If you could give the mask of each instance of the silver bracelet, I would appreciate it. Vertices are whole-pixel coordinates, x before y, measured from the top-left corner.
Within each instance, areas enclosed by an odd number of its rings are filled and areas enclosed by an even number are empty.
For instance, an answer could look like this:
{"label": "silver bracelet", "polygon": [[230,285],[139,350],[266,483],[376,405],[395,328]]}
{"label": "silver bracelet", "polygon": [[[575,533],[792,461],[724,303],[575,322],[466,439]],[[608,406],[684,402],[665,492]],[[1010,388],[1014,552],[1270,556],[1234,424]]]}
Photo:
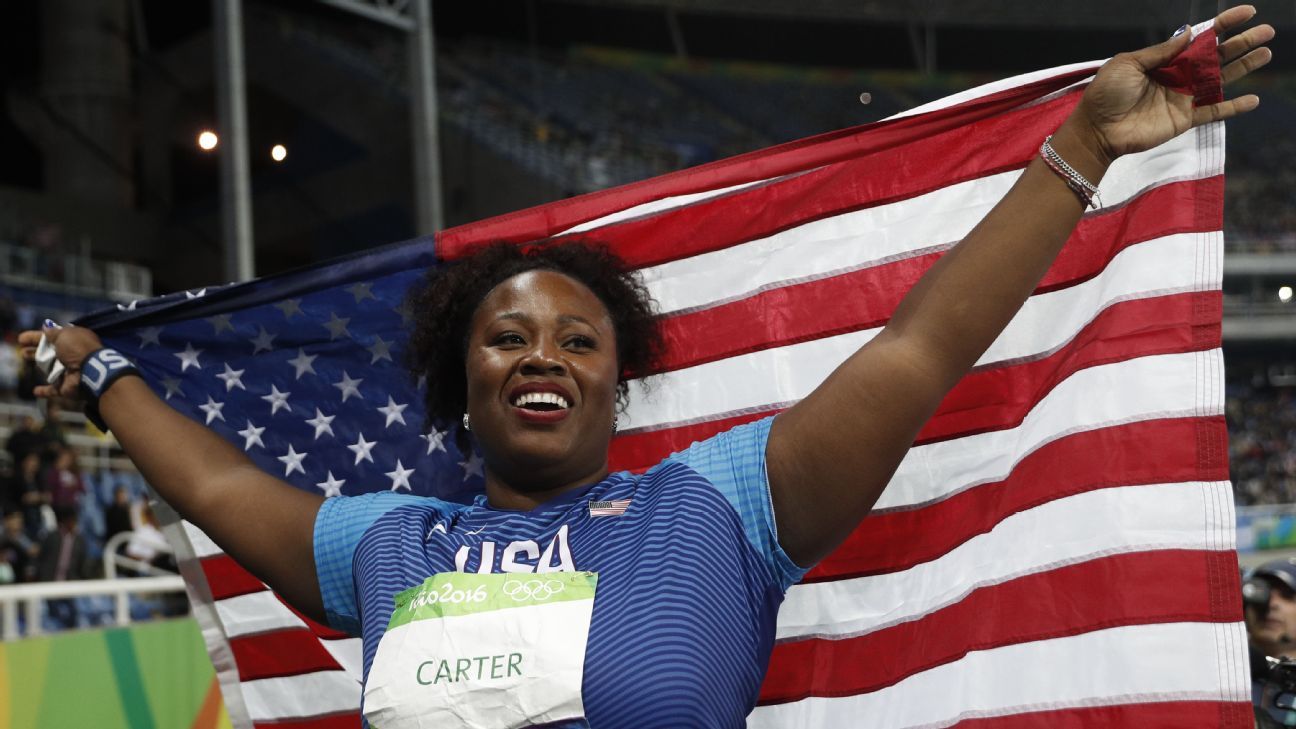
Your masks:
{"label": "silver bracelet", "polygon": [[1047,165],[1066,182],[1068,186],[1076,193],[1087,207],[1097,208],[1102,205],[1097,186],[1093,184],[1067,163],[1051,145],[1052,135],[1048,135],[1042,143],[1040,149],[1040,155]]}

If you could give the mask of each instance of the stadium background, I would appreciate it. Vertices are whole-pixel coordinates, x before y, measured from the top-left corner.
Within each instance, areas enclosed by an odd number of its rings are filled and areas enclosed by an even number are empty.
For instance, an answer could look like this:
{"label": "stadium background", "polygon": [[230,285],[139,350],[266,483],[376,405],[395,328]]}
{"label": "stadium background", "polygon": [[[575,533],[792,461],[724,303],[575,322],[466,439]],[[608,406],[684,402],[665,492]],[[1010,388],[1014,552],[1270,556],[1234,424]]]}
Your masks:
{"label": "stadium background", "polygon": [[[453,225],[663,173],[844,126],[867,123],[935,98],[1010,74],[1103,57],[1158,41],[1179,25],[1217,12],[1212,2],[1100,0],[1068,5],[982,0],[743,2],[720,0],[475,0],[433,6],[444,220]],[[30,379],[13,357],[12,335],[48,317],[60,320],[146,296],[223,282],[220,154],[196,144],[200,131],[217,128],[215,46],[210,5],[149,0],[47,0],[0,7],[0,329],[0,439],[25,429]],[[400,0],[246,2],[243,7],[256,273],[263,276],[421,234],[415,204],[408,35],[374,18],[383,13],[409,17],[411,3]],[[1296,4],[1254,2],[1281,33],[1274,66],[1247,84],[1265,98],[1257,112],[1228,125],[1224,328],[1232,463],[1244,564],[1296,547],[1296,196],[1296,55],[1285,51],[1296,25]],[[178,685],[150,689],[168,670],[142,659],[162,643],[141,627],[118,632],[110,599],[82,598],[74,632],[22,640],[11,630],[0,644],[0,727],[59,726],[76,706],[102,711],[102,701],[66,701],[93,674],[117,701],[96,726],[218,726],[209,668],[180,648],[169,665]],[[92,553],[104,551],[112,493],[119,485],[139,509],[147,488],[114,447],[67,413],[46,426],[74,453],[85,489],[80,523]],[[176,612],[161,599],[133,596],[128,607],[137,621]],[[122,674],[148,674],[138,692],[123,691]],[[50,632],[71,627],[44,613],[36,626]],[[181,618],[168,630],[197,632]],[[276,143],[288,152],[281,162],[270,157]],[[21,469],[10,461],[6,483]]]}

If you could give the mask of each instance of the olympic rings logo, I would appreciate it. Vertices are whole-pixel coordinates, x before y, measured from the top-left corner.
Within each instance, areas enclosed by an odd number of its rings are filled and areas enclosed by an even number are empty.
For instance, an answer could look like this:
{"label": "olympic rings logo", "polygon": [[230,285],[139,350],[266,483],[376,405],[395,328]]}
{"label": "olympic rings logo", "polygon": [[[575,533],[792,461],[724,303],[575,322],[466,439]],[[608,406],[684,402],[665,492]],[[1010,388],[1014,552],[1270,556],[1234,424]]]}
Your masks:
{"label": "olympic rings logo", "polygon": [[566,585],[557,580],[548,580],[532,579],[527,581],[509,580],[504,583],[501,589],[502,593],[518,602],[529,600],[545,600],[563,591]]}

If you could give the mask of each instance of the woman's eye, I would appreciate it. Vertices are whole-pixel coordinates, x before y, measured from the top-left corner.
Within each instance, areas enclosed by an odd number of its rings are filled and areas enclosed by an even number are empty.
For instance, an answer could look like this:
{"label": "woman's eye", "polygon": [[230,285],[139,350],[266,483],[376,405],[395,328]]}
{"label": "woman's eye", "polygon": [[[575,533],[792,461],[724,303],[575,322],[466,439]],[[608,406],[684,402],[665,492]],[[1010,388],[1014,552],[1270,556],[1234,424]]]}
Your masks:
{"label": "woman's eye", "polygon": [[493,342],[496,345],[520,345],[525,344],[525,340],[519,334],[511,332],[507,332],[496,336]]}
{"label": "woman's eye", "polygon": [[579,349],[596,349],[596,343],[592,338],[578,335],[570,338],[568,341],[568,346]]}

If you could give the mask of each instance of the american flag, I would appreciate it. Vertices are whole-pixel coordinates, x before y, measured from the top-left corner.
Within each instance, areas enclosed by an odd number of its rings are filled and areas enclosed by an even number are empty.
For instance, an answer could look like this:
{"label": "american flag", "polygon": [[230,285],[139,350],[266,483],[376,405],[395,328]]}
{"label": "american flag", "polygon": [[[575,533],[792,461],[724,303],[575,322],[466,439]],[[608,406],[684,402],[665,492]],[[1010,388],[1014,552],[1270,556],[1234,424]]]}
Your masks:
{"label": "american flag", "polygon": [[[1251,726],[1222,400],[1221,315],[1223,128],[1217,123],[1116,163],[1101,186],[1105,207],[1087,214],[1032,298],[923,430],[872,514],[846,543],[790,590],[780,615],[770,669],[749,724],[754,727]],[[462,500],[480,486],[481,460],[457,451],[444,429],[424,430],[418,386],[398,368],[409,314],[400,310],[404,290],[427,266],[461,257],[486,242],[576,238],[603,242],[640,270],[662,309],[669,351],[650,397],[636,389],[611,451],[613,468],[642,468],[697,439],[782,409],[806,395],[843,358],[877,333],[908,288],[1000,198],[1075,104],[1096,63],[1038,72],[963,93],[881,123],[832,133],[638,183],[507,215],[331,264],[244,284],[173,295],[83,320],[138,362],[151,383],[173,406],[238,444],[264,468],[304,489],[330,495],[389,489]],[[173,529],[187,555],[190,590],[235,727],[356,727],[360,696],[359,643],[300,617],[189,524]],[[1192,48],[1161,78],[1206,102],[1220,95],[1214,35],[1204,26]]]}
{"label": "american flag", "polygon": [[630,506],[632,499],[622,499],[620,500],[598,501],[591,501],[589,504],[589,513],[591,517],[622,516]]}

